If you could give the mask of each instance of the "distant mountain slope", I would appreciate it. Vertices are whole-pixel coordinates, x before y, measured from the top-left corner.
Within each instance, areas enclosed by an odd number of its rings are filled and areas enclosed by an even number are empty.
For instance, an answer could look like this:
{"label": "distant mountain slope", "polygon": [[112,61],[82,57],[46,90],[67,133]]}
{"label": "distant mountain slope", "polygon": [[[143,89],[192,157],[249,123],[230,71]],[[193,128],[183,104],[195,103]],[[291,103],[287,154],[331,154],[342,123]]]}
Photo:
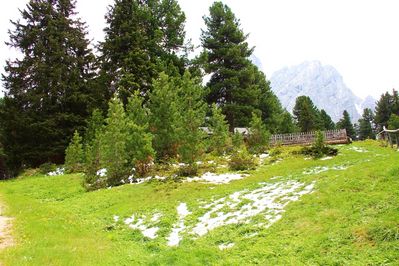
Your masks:
{"label": "distant mountain slope", "polygon": [[344,83],[342,77],[335,68],[329,65],[323,65],[318,61],[307,61],[299,65],[284,68],[274,73],[271,78],[271,87],[280,100],[282,104],[287,110],[291,112],[294,106],[297,97],[303,95],[309,96],[319,109],[324,109],[332,118],[336,122],[341,118],[344,110],[348,111],[354,123],[361,117],[362,109],[366,107],[371,107],[374,101],[371,96],[365,99],[368,101],[363,104],[363,100],[355,95]]}

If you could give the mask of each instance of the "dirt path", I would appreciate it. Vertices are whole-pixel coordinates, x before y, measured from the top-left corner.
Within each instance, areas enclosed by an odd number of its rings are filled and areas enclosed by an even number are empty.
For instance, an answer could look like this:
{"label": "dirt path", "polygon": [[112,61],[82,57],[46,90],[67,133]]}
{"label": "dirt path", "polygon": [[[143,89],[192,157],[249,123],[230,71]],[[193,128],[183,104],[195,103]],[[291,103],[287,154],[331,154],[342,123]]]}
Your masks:
{"label": "dirt path", "polygon": [[13,245],[14,244],[14,240],[11,234],[11,230],[13,218],[9,217],[3,216],[4,211],[4,207],[1,202],[0,205],[0,250],[2,250]]}

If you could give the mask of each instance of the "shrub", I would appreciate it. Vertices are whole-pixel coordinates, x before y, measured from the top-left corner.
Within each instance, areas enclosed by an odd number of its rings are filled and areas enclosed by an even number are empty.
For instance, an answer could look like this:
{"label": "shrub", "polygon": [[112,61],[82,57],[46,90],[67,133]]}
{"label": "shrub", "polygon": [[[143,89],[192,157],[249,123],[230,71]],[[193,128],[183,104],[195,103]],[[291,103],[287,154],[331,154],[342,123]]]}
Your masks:
{"label": "shrub", "polygon": [[193,163],[195,164],[189,164],[182,166],[180,166],[178,171],[177,175],[182,177],[195,176],[196,176],[198,172],[198,168],[197,164]]}
{"label": "shrub", "polygon": [[238,148],[242,146],[243,144],[244,146],[244,139],[242,134],[238,133],[233,133],[232,136],[232,142],[233,148]]}
{"label": "shrub", "polygon": [[[229,134],[229,130],[227,121],[226,121],[221,109],[216,104],[212,104],[212,115],[209,121],[210,127],[212,134],[209,141],[210,146],[210,150],[215,151],[217,155],[221,155],[228,150],[231,145],[231,140]],[[238,144],[241,145],[241,143]]]}
{"label": "shrub", "polygon": [[301,152],[302,154],[311,156],[314,158],[320,158],[326,155],[329,156],[335,156],[338,154],[338,150],[329,146],[325,145],[325,142],[324,133],[320,131],[316,131],[316,137],[315,141],[312,146],[302,148]]}
{"label": "shrub", "polygon": [[56,171],[57,167],[55,164],[51,163],[45,163],[39,166],[39,170],[40,174],[44,174],[45,175],[49,173],[50,172]]}
{"label": "shrub", "polygon": [[244,145],[240,149],[236,149],[233,153],[229,162],[229,165],[230,169],[235,170],[244,170],[253,169],[257,166],[256,165],[254,158],[248,151]]}

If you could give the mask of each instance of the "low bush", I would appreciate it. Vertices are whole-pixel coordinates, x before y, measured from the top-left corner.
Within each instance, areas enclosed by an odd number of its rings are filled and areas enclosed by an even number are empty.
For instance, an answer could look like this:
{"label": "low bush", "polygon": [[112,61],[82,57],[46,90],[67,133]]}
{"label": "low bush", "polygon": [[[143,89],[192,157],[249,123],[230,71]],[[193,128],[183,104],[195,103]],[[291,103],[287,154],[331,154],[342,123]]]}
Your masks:
{"label": "low bush", "polygon": [[256,165],[254,158],[248,151],[245,146],[244,147],[243,145],[241,149],[236,149],[233,153],[229,162],[229,166],[231,170],[239,171],[242,170],[255,169]]}
{"label": "low bush", "polygon": [[197,164],[193,163],[195,164],[190,164],[182,166],[180,166],[177,174],[178,176],[183,177],[196,176],[198,173],[198,168]]}
{"label": "low bush", "polygon": [[314,158],[320,158],[324,156],[336,156],[338,153],[338,149],[333,148],[326,145],[325,144],[324,133],[320,131],[319,131],[317,132],[316,133],[316,137],[315,141],[312,146],[302,148],[301,152],[299,153],[306,155],[311,156]]}
{"label": "low bush", "polygon": [[51,163],[45,163],[39,166],[39,171],[40,173],[45,175],[49,173],[50,172],[56,171],[57,167],[55,164]]}

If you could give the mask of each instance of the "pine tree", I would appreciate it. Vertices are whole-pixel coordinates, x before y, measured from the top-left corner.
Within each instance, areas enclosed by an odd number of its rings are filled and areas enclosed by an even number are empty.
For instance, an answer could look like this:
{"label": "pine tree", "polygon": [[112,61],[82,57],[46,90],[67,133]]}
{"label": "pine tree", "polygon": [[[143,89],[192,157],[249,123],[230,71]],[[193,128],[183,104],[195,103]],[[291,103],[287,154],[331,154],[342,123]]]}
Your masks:
{"label": "pine tree", "polygon": [[231,144],[231,140],[229,136],[229,128],[221,109],[216,104],[212,104],[212,110],[211,108],[212,115],[210,118],[209,123],[212,134],[209,139],[210,146],[211,150],[214,150],[218,155],[222,155],[228,148]]}
{"label": "pine tree", "polygon": [[286,133],[291,133],[299,131],[299,130],[295,124],[292,116],[288,111],[284,110],[283,114],[280,117],[279,126],[277,130],[277,133],[283,134]]}
{"label": "pine tree", "polygon": [[322,129],[327,130],[331,130],[335,129],[335,125],[331,118],[326,112],[323,108],[320,112],[320,117],[322,124]]}
{"label": "pine tree", "polygon": [[359,139],[362,140],[369,139],[373,139],[375,138],[375,134],[373,130],[373,126],[372,124],[374,119],[372,110],[368,108],[367,108],[363,110],[363,114],[361,119],[359,119]]}
{"label": "pine tree", "polygon": [[87,121],[87,126],[84,137],[84,143],[85,145],[89,145],[94,141],[98,131],[100,131],[104,125],[104,118],[102,112],[98,109],[94,109],[90,117]]}
{"label": "pine tree", "polygon": [[157,154],[157,159],[164,159],[173,158],[177,156],[180,143],[179,129],[180,123],[179,121],[180,117],[180,100],[179,96],[178,85],[175,78],[170,77],[164,73],[160,73],[159,78],[153,82],[153,89],[149,96],[149,108],[151,112],[150,121],[150,131],[154,134],[153,146]]}
{"label": "pine tree", "polygon": [[127,132],[128,136],[126,150],[127,148],[128,157],[135,168],[135,173],[139,176],[145,176],[148,172],[151,164],[155,156],[155,152],[152,146],[153,136],[149,131],[148,117],[149,111],[143,104],[143,97],[140,96],[138,92],[135,92],[129,99],[127,107]]}
{"label": "pine tree", "polygon": [[100,145],[99,149],[100,153],[100,167],[106,169],[107,185],[116,185],[120,184],[121,180],[127,176],[130,172],[129,165],[129,158],[127,149],[128,133],[128,123],[122,102],[116,96],[109,102],[109,108],[105,127],[100,139]]}
{"label": "pine tree", "polygon": [[293,111],[294,117],[296,121],[298,128],[303,132],[307,132],[321,129],[321,121],[318,109],[314,105],[311,99],[307,96],[299,96],[296,101]]}
{"label": "pine tree", "polygon": [[249,150],[253,153],[259,153],[263,152],[269,143],[270,139],[270,134],[266,127],[262,121],[261,117],[255,113],[253,113],[250,125],[250,133],[248,139]]}
{"label": "pine tree", "polygon": [[347,134],[350,138],[355,139],[356,137],[355,130],[350,118],[349,114],[345,109],[343,113],[343,117],[337,124],[337,128],[342,129],[346,129]]}
{"label": "pine tree", "polygon": [[181,143],[179,147],[179,152],[182,162],[192,165],[199,156],[200,156],[204,149],[203,144],[204,134],[200,127],[205,123],[206,105],[203,100],[205,91],[200,84],[199,80],[192,79],[190,74],[187,70],[182,78],[179,90],[180,104],[179,132]]}
{"label": "pine tree", "polygon": [[88,47],[89,43],[85,36],[85,24],[76,18],[75,1],[71,0],[31,0],[21,12],[22,19],[12,23],[14,28],[9,31],[10,40],[8,46],[15,49],[22,55],[21,59],[9,60],[6,65],[3,77],[5,88],[5,105],[0,114],[5,133],[5,151],[12,162],[12,168],[18,168],[24,165],[34,167],[48,161],[58,163],[62,163],[64,159],[64,152],[75,130],[82,131],[85,125],[85,120],[90,115],[91,102],[98,100],[99,93],[92,90],[90,85],[94,73],[93,68],[94,56]]}
{"label": "pine tree", "polygon": [[261,91],[258,84],[255,82],[258,74],[257,69],[250,61],[249,58],[253,51],[253,48],[249,48],[247,41],[248,36],[244,34],[240,27],[239,21],[235,16],[229,7],[220,2],[216,2],[209,8],[210,14],[208,17],[204,17],[205,24],[207,28],[202,34],[201,39],[204,50],[205,66],[205,72],[212,75],[207,85],[210,90],[207,100],[209,104],[216,103],[222,108],[230,127],[230,132],[235,127],[248,126],[253,112],[259,109],[259,99],[261,95]]}
{"label": "pine tree", "polygon": [[83,146],[82,142],[82,138],[76,130],[71,141],[65,152],[65,170],[70,173],[78,172],[82,170],[83,170],[84,158]]}
{"label": "pine tree", "polygon": [[176,71],[182,74],[187,60],[182,55],[186,48],[184,44],[185,34],[184,28],[185,16],[176,0],[153,0],[149,1],[131,0],[116,0],[106,16],[107,26],[104,30],[105,34],[105,41],[100,45],[101,57],[101,71],[100,80],[107,88],[111,88],[110,95],[117,91],[125,104],[129,95],[134,91],[140,91],[142,95],[148,95],[152,88],[152,82],[158,75],[161,70],[166,71],[170,74]]}
{"label": "pine tree", "polygon": [[384,126],[387,127],[389,118],[392,113],[393,102],[392,97],[387,91],[386,93],[381,95],[380,99],[377,103],[375,112],[375,116],[374,120],[377,126],[378,126],[378,130],[381,131]]}

